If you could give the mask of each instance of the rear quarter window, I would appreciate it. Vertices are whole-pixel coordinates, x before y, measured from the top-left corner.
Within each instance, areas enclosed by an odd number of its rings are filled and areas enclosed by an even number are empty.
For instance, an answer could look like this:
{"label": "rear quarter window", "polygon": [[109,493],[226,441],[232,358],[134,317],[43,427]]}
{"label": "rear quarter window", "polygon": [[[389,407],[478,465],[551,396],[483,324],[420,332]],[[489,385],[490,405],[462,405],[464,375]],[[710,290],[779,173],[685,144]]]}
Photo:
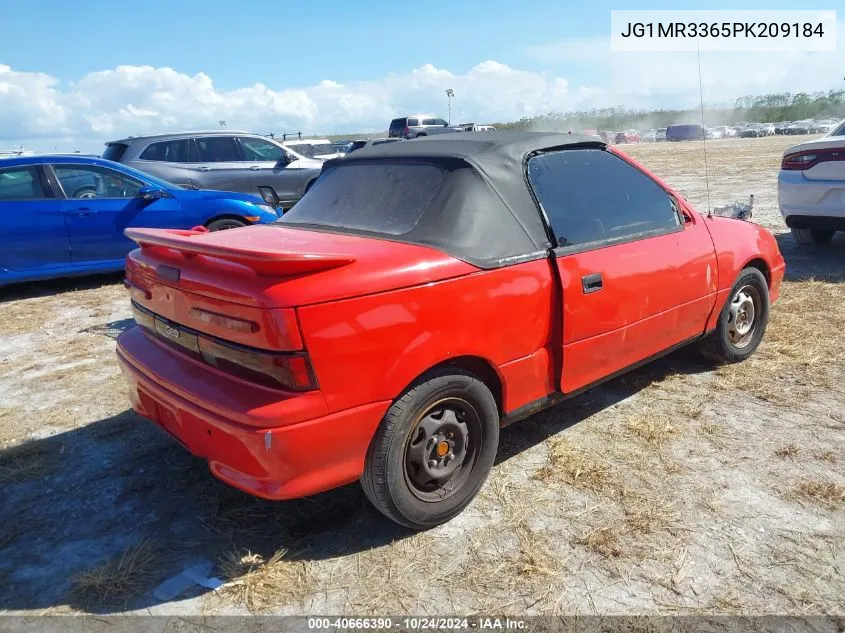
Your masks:
{"label": "rear quarter window", "polygon": [[102,159],[110,160],[116,162],[120,162],[120,161],[128,147],[128,145],[120,143],[108,143],[102,155]]}
{"label": "rear quarter window", "polygon": [[444,179],[444,171],[434,164],[415,164],[372,163],[335,166],[323,173],[305,196],[277,222],[284,224],[321,226],[394,236],[404,235],[414,229],[438,191]]}
{"label": "rear quarter window", "polygon": [[145,160],[167,162],[179,162],[181,163],[190,162],[190,139],[181,139],[176,140],[151,143],[142,153],[138,158]]}

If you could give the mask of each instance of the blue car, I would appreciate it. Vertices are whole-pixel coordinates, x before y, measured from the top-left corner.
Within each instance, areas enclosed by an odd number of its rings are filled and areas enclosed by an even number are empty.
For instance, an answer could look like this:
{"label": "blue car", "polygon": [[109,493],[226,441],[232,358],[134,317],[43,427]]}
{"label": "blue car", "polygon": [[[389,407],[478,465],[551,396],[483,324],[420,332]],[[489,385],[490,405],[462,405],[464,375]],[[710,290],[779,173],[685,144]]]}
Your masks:
{"label": "blue car", "polygon": [[0,159],[0,217],[3,223],[0,232],[0,285],[59,277],[119,271],[123,268],[125,255],[137,245],[123,235],[126,227],[192,228],[201,224],[211,231],[276,221],[280,213],[258,197],[234,192],[185,189],[112,161],[72,155],[49,155]]}

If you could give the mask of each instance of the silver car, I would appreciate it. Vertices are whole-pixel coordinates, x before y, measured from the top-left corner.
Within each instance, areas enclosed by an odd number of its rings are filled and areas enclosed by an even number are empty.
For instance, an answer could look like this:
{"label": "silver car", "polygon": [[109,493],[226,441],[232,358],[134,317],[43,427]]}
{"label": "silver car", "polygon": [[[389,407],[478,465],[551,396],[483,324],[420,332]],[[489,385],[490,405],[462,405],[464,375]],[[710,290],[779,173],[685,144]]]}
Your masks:
{"label": "silver car", "polygon": [[139,137],[131,137],[107,143],[103,158],[125,164],[183,187],[241,192],[260,196],[270,204],[287,209],[300,199],[319,175],[323,161],[307,158],[269,138],[244,132],[213,131],[184,133]]}
{"label": "silver car", "polygon": [[415,115],[393,119],[390,124],[388,133],[388,137],[413,138],[430,135],[464,131],[460,126],[451,126],[444,119],[435,117],[428,115]]}

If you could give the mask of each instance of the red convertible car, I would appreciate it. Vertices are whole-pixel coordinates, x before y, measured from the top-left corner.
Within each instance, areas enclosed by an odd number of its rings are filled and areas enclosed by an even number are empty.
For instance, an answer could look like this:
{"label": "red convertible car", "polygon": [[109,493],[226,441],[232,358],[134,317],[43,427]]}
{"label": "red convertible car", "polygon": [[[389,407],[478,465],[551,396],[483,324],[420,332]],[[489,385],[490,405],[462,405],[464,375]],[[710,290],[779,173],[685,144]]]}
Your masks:
{"label": "red convertible car", "polygon": [[674,349],[695,341],[708,357],[724,362],[743,361],[758,347],[786,268],[773,235],[751,222],[697,214],[683,198],[647,170],[592,136],[501,132],[444,135],[363,149],[328,163],[309,193],[276,223],[212,233],[203,230],[129,229],[126,233],[140,245],[127,257],[126,278],[137,325],[120,336],[117,352],[135,408],[208,462],[213,475],[252,495],[279,500],[301,497],[360,480],[367,496],[382,513],[402,524],[420,530],[451,520],[475,497],[493,466],[501,427]]}

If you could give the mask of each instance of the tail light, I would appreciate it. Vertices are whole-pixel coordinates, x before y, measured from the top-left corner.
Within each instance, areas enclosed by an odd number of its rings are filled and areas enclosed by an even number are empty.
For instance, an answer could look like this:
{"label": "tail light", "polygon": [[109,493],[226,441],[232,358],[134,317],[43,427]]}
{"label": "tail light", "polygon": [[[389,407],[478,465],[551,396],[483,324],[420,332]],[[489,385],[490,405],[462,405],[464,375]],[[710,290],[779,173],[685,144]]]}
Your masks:
{"label": "tail light", "polygon": [[226,372],[253,382],[298,391],[308,391],[316,388],[316,383],[307,353],[268,353],[253,349],[225,344],[203,336],[198,336],[200,354],[206,363]]}
{"label": "tail light", "polygon": [[207,324],[212,324],[230,330],[245,333],[251,333],[256,332],[260,329],[258,324],[254,322],[224,315],[198,308],[191,308],[190,315],[197,320]]}
{"label": "tail light", "polygon": [[[227,373],[257,384],[299,392],[317,389],[318,385],[307,352],[270,352],[220,340],[183,326],[165,320],[132,301],[133,317],[138,324],[158,340],[192,357]],[[251,324],[250,322],[231,319],[233,323]],[[216,317],[229,318],[213,313],[206,313]]]}
{"label": "tail light", "polygon": [[781,169],[786,170],[807,170],[820,163],[827,162],[845,161],[845,149],[837,148],[818,148],[820,149],[805,150],[785,155],[782,160]]}
{"label": "tail light", "polygon": [[403,130],[403,135],[405,136],[409,136],[410,134],[410,129],[409,127],[405,127]]}

